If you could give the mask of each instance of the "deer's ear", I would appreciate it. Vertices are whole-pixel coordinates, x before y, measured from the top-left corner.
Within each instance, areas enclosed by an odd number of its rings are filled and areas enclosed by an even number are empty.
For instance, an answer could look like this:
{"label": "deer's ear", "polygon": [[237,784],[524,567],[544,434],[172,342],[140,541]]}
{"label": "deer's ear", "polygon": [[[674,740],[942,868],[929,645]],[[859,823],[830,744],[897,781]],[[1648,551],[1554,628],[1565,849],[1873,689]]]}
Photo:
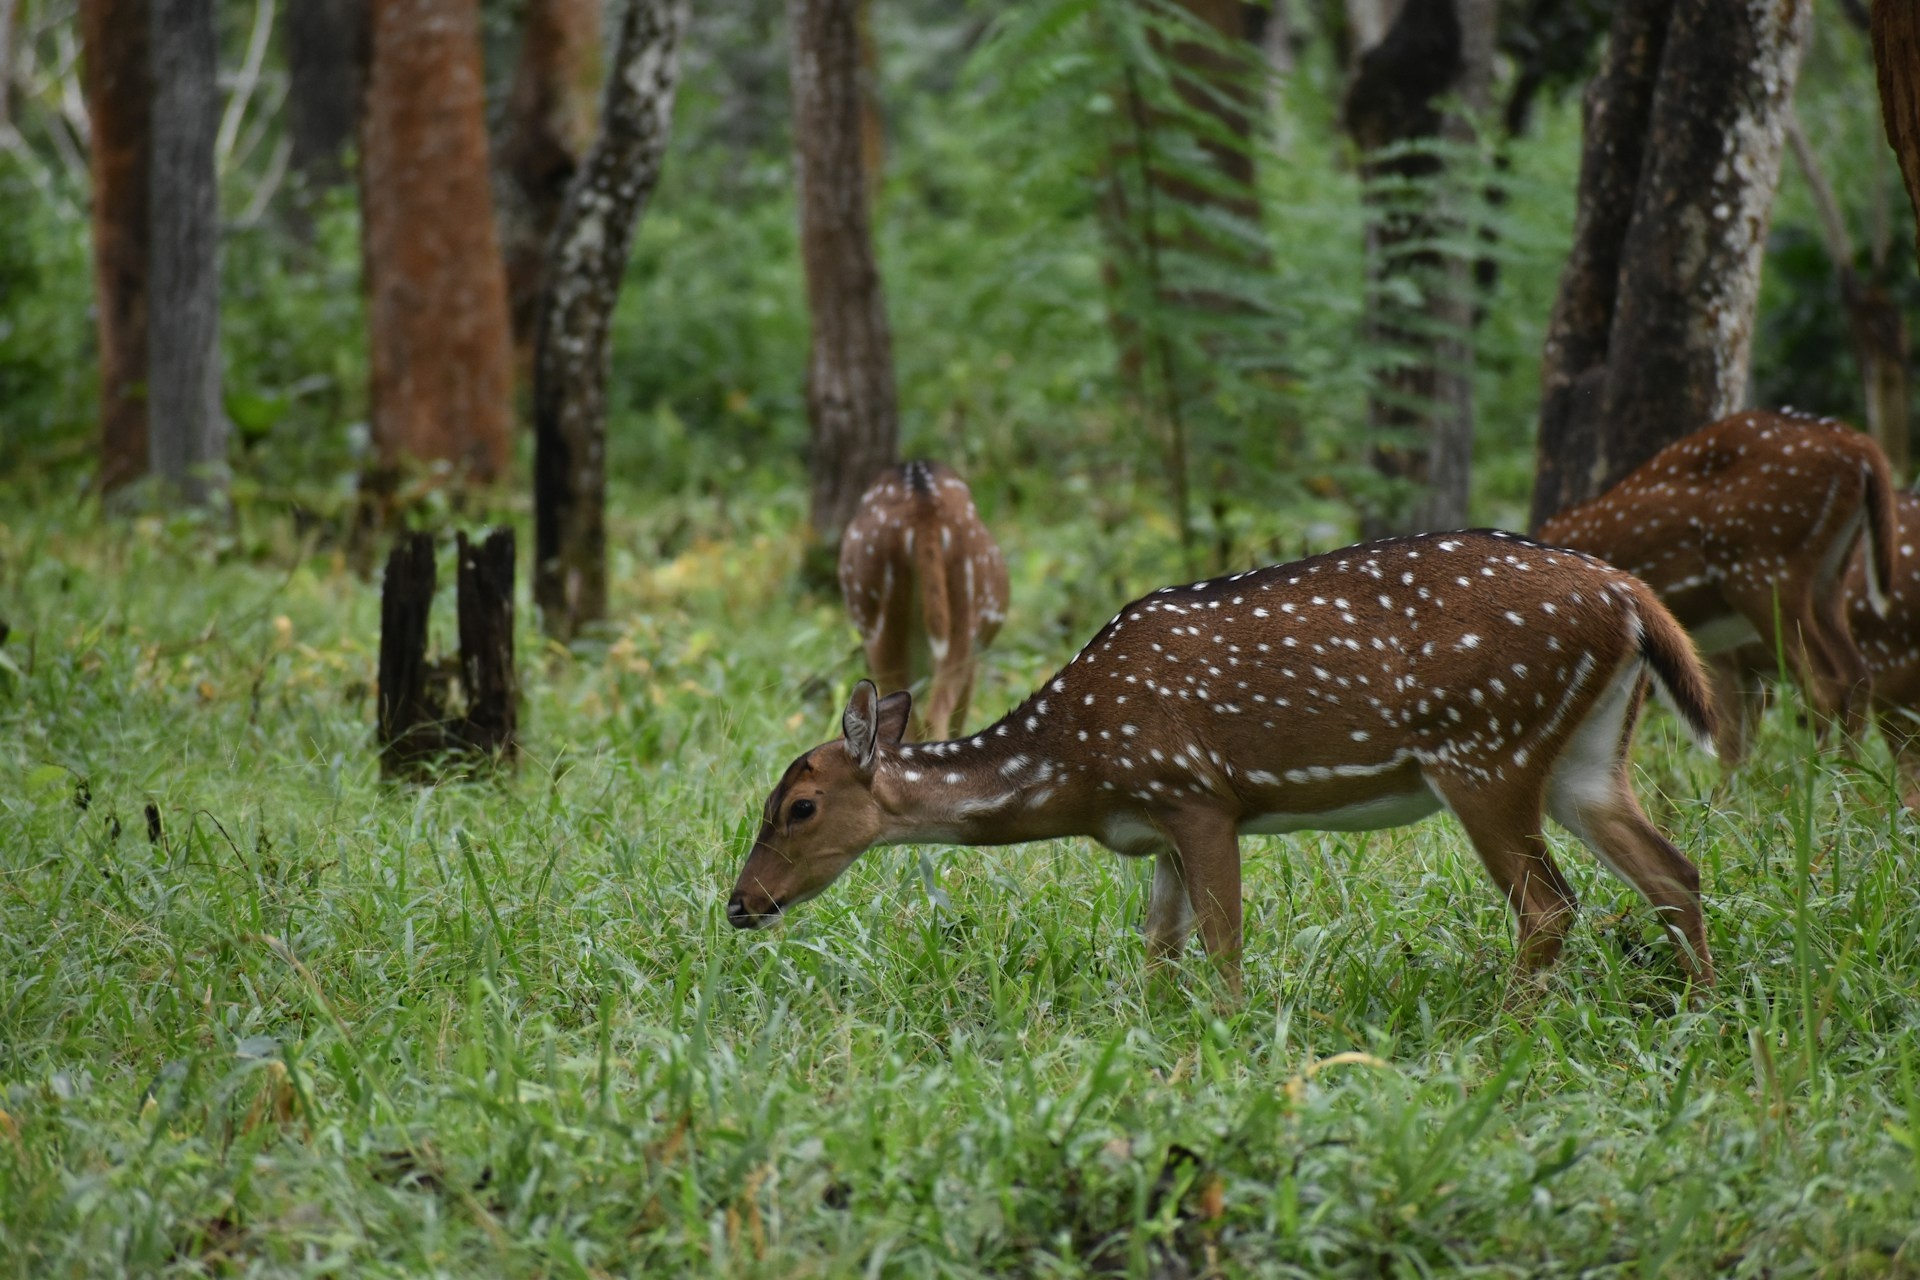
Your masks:
{"label": "deer's ear", "polygon": [[911,694],[903,690],[887,695],[879,701],[877,710],[878,726],[878,737],[881,744],[889,746],[898,745],[903,739],[909,723],[912,704]]}
{"label": "deer's ear", "polygon": [[871,771],[879,742],[880,710],[876,686],[869,680],[862,679],[854,688],[843,716],[842,727],[846,750],[856,768],[863,773]]}

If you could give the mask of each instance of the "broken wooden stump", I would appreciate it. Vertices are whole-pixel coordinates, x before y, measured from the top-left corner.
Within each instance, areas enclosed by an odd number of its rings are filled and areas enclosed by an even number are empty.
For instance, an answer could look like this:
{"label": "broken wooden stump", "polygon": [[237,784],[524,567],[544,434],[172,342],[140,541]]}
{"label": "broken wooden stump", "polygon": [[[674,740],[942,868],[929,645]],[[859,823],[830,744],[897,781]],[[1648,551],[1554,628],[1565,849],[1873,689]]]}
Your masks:
{"label": "broken wooden stump", "polygon": [[402,534],[389,556],[382,591],[377,734],[383,777],[416,781],[433,780],[442,765],[513,760],[517,754],[518,687],[514,661],[513,624],[515,537],[511,529],[497,528],[477,545],[460,533],[457,545],[458,660],[428,659],[429,621],[437,580],[433,537],[424,533]]}

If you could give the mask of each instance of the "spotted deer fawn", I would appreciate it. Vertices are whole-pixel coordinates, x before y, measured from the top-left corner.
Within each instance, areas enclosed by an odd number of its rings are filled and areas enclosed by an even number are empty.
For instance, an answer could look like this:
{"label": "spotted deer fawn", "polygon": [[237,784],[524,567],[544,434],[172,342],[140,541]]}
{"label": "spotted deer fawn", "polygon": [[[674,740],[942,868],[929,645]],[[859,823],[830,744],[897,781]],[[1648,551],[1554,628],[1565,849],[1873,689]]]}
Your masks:
{"label": "spotted deer fawn", "polygon": [[1009,586],[1003,554],[979,517],[966,484],[947,466],[914,460],[888,470],[868,488],[842,539],[837,573],[843,597],[862,639],[870,672],[883,688],[903,689],[911,682],[913,665],[924,664],[932,670],[924,722],[914,736],[946,737],[966,716],[979,652],[990,643],[1004,622]]}
{"label": "spotted deer fawn", "polygon": [[1663,449],[1606,493],[1548,519],[1534,534],[1542,541],[1587,551],[1639,577],[1653,589],[1710,660],[1720,708],[1720,755],[1731,766],[1745,753],[1746,698],[1740,692],[1742,675],[1753,667],[1732,652],[1757,641],[1768,655],[1783,653],[1821,725],[1838,722],[1851,737],[1861,729],[1868,667],[1851,635],[1841,581],[1856,544],[1865,542],[1869,564],[1865,587],[1883,601],[1894,569],[1892,489],[1887,460],[1871,438],[1840,423],[1787,410],[1746,412],[1719,420]]}
{"label": "spotted deer fawn", "polygon": [[1122,855],[1157,860],[1144,930],[1153,962],[1176,957],[1196,919],[1206,949],[1237,991],[1242,940],[1241,834],[1392,828],[1450,808],[1518,919],[1518,963],[1533,970],[1557,957],[1577,904],[1542,835],[1543,811],[1569,830],[1652,903],[1696,982],[1713,980],[1696,870],[1646,818],[1631,787],[1626,752],[1650,676],[1701,740],[1714,730],[1709,688],[1686,634],[1643,582],[1587,556],[1483,531],[1387,539],[1301,561],[1160,591],[1125,607],[1067,666],[1010,714],[971,738],[903,745],[911,699],[859,682],[842,717],[843,735],[792,762],[765,804],[760,829],[726,909],[735,927],[759,926],[820,893],[870,846],[928,842],[987,845],[1086,835]]}

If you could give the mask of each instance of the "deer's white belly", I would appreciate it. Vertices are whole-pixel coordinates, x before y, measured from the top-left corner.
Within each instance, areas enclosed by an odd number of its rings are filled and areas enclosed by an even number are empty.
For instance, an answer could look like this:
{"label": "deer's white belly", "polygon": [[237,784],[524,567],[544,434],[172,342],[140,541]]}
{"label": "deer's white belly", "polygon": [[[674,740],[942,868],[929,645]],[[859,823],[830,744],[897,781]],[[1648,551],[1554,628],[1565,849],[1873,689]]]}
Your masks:
{"label": "deer's white belly", "polygon": [[1390,793],[1357,803],[1317,812],[1276,812],[1251,815],[1236,826],[1240,834],[1281,834],[1305,830],[1362,831],[1391,828],[1416,822],[1438,811],[1443,803],[1421,777],[1416,786],[1406,791]]}

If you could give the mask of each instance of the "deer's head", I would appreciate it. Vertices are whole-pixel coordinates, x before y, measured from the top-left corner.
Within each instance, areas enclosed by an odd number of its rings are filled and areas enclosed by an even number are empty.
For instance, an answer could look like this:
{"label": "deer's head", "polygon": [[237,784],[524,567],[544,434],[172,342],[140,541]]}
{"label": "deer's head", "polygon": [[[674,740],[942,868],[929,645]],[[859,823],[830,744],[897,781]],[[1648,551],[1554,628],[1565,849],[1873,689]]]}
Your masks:
{"label": "deer's head", "polygon": [[809,750],[790,765],[764,806],[761,828],[727,905],[727,918],[736,928],[759,927],[772,921],[784,910],[820,894],[882,835],[882,811],[871,790],[879,749],[900,743],[908,723],[912,698],[904,691],[880,698],[872,681],[862,680],[855,687],[842,719],[843,738]]}

